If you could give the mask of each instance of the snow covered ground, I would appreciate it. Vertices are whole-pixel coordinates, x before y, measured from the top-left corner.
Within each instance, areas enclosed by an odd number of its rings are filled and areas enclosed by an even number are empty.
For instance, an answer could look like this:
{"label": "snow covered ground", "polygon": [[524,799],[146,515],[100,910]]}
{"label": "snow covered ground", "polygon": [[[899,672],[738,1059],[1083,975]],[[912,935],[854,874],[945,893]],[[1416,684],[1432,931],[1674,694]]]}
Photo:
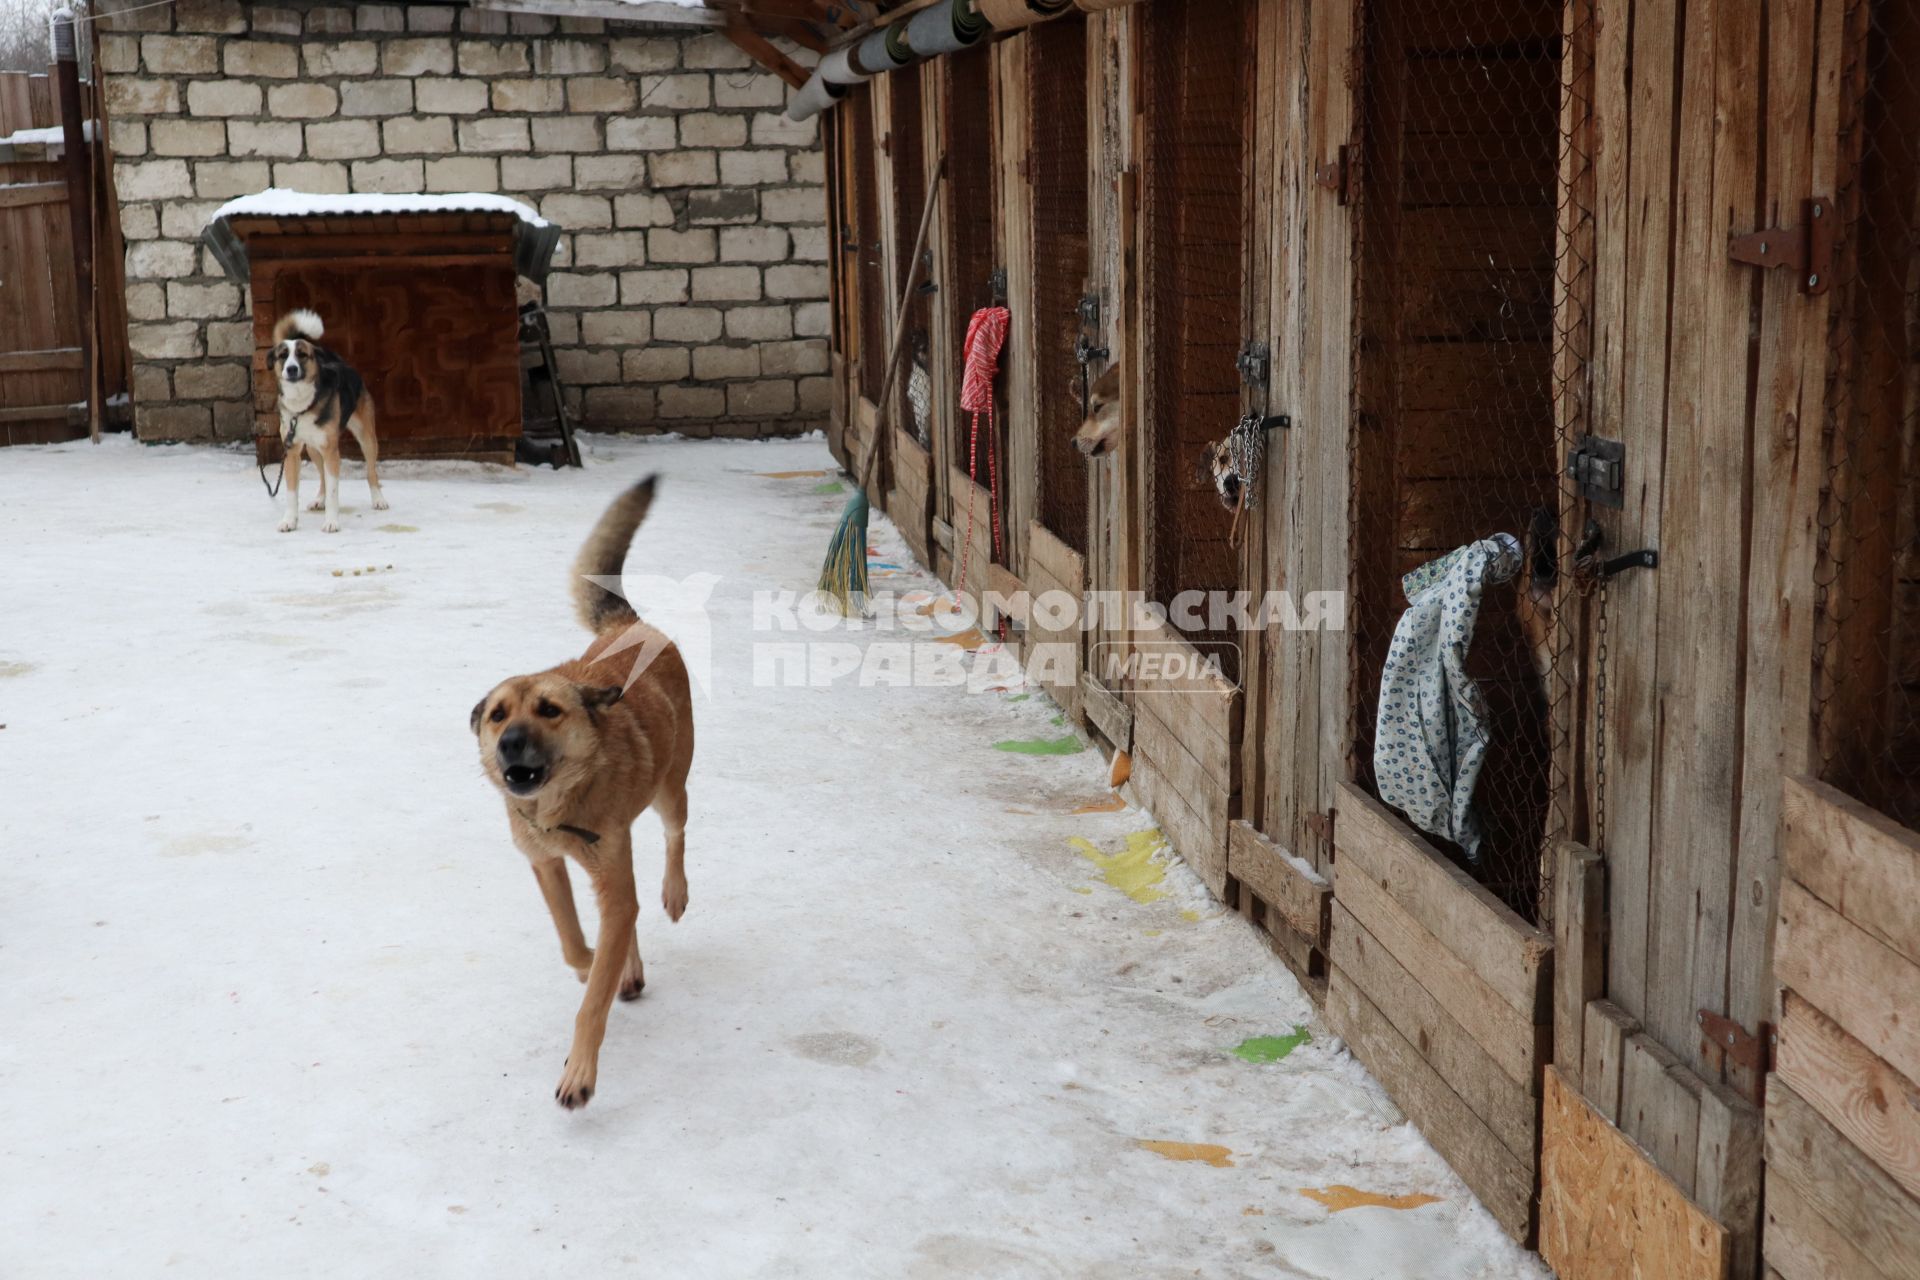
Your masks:
{"label": "snow covered ground", "polygon": [[[397,463],[385,470],[392,511],[373,512],[352,466],[341,534],[281,533],[248,459],[230,452],[114,440],[0,452],[0,1276],[548,1276],[586,1266],[650,1276],[1026,1276],[1541,1277],[1320,1023],[1276,959],[1163,851],[1143,812],[1107,807],[1101,756],[995,749],[1067,736],[1042,696],[957,688],[756,688],[751,633],[755,590],[810,587],[844,498],[823,444],[589,440],[583,473]],[[644,576],[712,573],[710,696],[697,700],[687,918],[670,927],[654,904],[662,840],[650,816],[638,824],[646,996],[614,1010],[591,1106],[570,1115],[552,1101],[580,992],[473,752],[468,709],[497,679],[572,655],[584,639],[566,608],[567,564],[606,497],[649,469],[665,477],[628,569],[641,612],[697,640],[697,588],[651,601]],[[877,586],[928,589],[892,531],[876,522]]]}

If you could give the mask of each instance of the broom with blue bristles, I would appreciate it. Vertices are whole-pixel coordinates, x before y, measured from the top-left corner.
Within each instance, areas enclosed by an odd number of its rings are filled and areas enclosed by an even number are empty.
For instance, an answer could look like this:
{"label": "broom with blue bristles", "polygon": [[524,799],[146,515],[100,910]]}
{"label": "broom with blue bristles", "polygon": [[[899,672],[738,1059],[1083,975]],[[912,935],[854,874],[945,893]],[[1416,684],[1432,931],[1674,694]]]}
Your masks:
{"label": "broom with blue bristles", "polygon": [[945,161],[943,155],[932,168],[924,210],[909,263],[895,329],[887,358],[875,432],[857,488],[847,504],[829,546],[818,588],[845,617],[865,611],[868,592],[867,539],[870,510],[868,495],[877,473],[877,464],[888,428],[892,401],[891,393],[909,320],[909,308],[916,285]]}

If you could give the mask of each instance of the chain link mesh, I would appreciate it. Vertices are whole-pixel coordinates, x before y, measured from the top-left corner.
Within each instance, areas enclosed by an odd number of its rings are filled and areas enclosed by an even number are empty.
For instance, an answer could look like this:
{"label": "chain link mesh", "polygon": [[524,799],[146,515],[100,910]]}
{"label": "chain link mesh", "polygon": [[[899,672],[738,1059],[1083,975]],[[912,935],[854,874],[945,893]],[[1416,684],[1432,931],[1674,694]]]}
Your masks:
{"label": "chain link mesh", "polygon": [[862,396],[877,405],[884,376],[887,313],[880,196],[877,183],[873,88],[864,84],[851,89],[842,107],[850,124],[852,156],[851,174],[853,222],[849,239],[856,255],[859,322],[859,389]]}
{"label": "chain link mesh", "polygon": [[[927,168],[925,164],[919,68],[911,68],[888,76],[887,85],[891,95],[889,145],[894,177],[894,217],[896,277],[889,283],[888,298],[898,300],[913,272],[912,256],[926,197]],[[928,417],[913,402],[914,370],[927,370],[932,324],[930,295],[918,287],[907,302],[908,317],[891,421],[907,429],[924,448],[930,441]],[[922,270],[918,279],[924,284],[931,274]]]}
{"label": "chain link mesh", "polygon": [[1850,0],[1846,8],[1836,211],[1840,220],[1833,261],[1824,432],[1827,466],[1817,533],[1814,738],[1817,766],[1824,779],[1909,827],[1920,826],[1920,128],[1920,7],[1903,0]]}
{"label": "chain link mesh", "polygon": [[1476,860],[1440,841],[1478,880],[1529,921],[1544,918],[1543,856],[1562,790],[1573,785],[1565,744],[1574,711],[1568,620],[1558,616],[1570,541],[1561,527],[1563,458],[1583,402],[1587,323],[1581,300],[1588,264],[1584,259],[1587,83],[1580,71],[1586,32],[1562,33],[1569,14],[1578,25],[1585,6],[1544,0],[1366,0],[1361,14],[1359,148],[1347,158],[1358,227],[1352,536],[1356,776],[1372,787],[1373,726],[1385,656],[1406,602],[1399,580],[1407,572],[1458,547],[1504,532],[1522,542],[1522,567],[1513,581],[1487,586],[1466,666],[1485,698],[1490,745],[1473,800],[1484,838]]}
{"label": "chain link mesh", "polygon": [[[1222,506],[1203,462],[1208,446],[1225,438],[1240,416],[1240,381],[1235,362],[1245,335],[1249,195],[1247,138],[1253,77],[1253,5],[1246,0],[1157,0],[1144,10],[1142,104],[1147,133],[1143,179],[1145,308],[1143,349],[1147,391],[1145,443],[1149,446],[1147,588],[1153,600],[1168,606],[1181,592],[1233,592],[1239,585],[1238,556],[1229,540],[1232,517]],[[1221,663],[1228,679],[1239,678],[1238,634],[1195,633],[1190,636]]]}
{"label": "chain link mesh", "polygon": [[1076,14],[1034,27],[1028,34],[1028,116],[1036,138],[1030,154],[1032,205],[1032,269],[1034,285],[1034,350],[1037,359],[1038,515],[1042,525],[1076,551],[1087,551],[1087,465],[1071,445],[1080,417],[1080,368],[1074,348],[1081,331],[1078,307],[1085,286],[1089,260],[1087,22]]}

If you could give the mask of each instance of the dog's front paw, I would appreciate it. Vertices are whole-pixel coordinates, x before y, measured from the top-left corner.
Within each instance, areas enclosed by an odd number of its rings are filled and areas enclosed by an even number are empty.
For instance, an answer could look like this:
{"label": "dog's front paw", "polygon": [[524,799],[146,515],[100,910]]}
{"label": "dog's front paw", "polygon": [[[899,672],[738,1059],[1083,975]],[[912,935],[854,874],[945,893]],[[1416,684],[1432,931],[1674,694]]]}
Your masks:
{"label": "dog's front paw", "polygon": [[569,1057],[554,1096],[561,1106],[571,1111],[586,1106],[593,1095],[597,1074],[597,1062],[593,1057],[576,1052]]}
{"label": "dog's front paw", "polygon": [[662,905],[670,920],[676,922],[682,917],[688,905],[689,895],[687,882],[683,877],[676,879],[670,877],[663,881],[662,894]]}
{"label": "dog's front paw", "polygon": [[383,511],[389,509],[389,503],[385,500],[383,496],[376,495],[373,500],[372,505],[374,509]]}
{"label": "dog's front paw", "polygon": [[322,532],[329,533],[336,533],[340,531],[340,526],[336,520],[329,519],[321,525]]}
{"label": "dog's front paw", "polygon": [[277,527],[278,531],[284,533],[294,531],[298,525],[298,519],[294,516],[288,516],[279,523]]}

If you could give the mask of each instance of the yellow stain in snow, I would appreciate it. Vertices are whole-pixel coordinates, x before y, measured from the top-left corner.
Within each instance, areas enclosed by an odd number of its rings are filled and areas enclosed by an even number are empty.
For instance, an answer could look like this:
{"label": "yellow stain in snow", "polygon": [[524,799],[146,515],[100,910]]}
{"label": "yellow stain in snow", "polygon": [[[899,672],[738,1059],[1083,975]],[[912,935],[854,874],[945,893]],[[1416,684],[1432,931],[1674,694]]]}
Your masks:
{"label": "yellow stain in snow", "polygon": [[1400,1210],[1412,1209],[1439,1202],[1440,1198],[1422,1193],[1410,1193],[1402,1195],[1387,1195],[1360,1190],[1343,1184],[1334,1184],[1324,1188],[1301,1188],[1301,1194],[1322,1204],[1332,1213],[1359,1207],[1379,1207]]}
{"label": "yellow stain in snow", "polygon": [[1229,1148],[1215,1144],[1136,1139],[1139,1146],[1171,1160],[1201,1162],[1217,1168],[1233,1167],[1232,1153]]}
{"label": "yellow stain in snow", "polygon": [[1183,920],[1190,923],[1197,922],[1202,918],[1198,912],[1190,909],[1183,909],[1180,914]]}
{"label": "yellow stain in snow", "polygon": [[936,642],[955,645],[968,650],[978,649],[986,643],[986,638],[978,628],[969,628],[967,630],[949,635],[935,636]]}
{"label": "yellow stain in snow", "polygon": [[1157,828],[1128,834],[1124,849],[1111,854],[1104,853],[1089,841],[1080,837],[1071,837],[1069,843],[1081,856],[1094,863],[1107,883],[1138,903],[1147,904],[1167,896],[1158,886],[1164,881],[1165,865],[1153,860],[1153,855],[1165,847],[1165,838]]}
{"label": "yellow stain in snow", "polygon": [[1091,886],[1069,886],[1071,892],[1084,895],[1090,895],[1093,891]]}

